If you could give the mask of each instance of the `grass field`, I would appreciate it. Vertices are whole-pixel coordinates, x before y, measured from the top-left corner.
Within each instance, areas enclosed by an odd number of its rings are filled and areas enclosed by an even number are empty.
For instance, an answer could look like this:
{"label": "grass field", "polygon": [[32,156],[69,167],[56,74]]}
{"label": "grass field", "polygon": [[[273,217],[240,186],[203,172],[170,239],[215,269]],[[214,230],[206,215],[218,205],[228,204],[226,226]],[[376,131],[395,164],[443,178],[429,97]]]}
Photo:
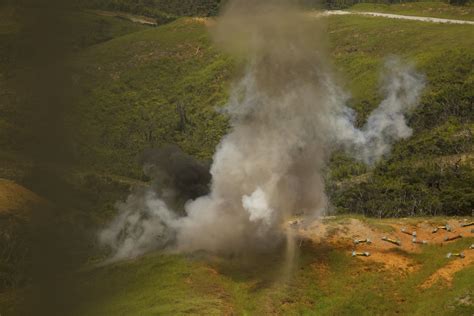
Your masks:
{"label": "grass field", "polygon": [[412,2],[388,4],[366,3],[360,3],[353,6],[348,10],[354,11],[377,12],[385,13],[406,15],[431,17],[453,19],[474,21],[474,6],[472,3],[462,6],[451,5],[447,3],[439,1],[437,2],[433,1],[429,2],[422,2]]}

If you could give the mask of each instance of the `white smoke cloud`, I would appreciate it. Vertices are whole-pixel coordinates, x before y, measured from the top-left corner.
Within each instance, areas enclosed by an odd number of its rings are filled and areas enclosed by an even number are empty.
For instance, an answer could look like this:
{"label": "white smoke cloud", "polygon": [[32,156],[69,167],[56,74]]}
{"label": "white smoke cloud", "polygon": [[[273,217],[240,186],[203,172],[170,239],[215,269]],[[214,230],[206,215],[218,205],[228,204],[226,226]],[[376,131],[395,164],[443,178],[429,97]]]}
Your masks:
{"label": "white smoke cloud", "polygon": [[332,150],[342,147],[357,158],[370,164],[387,154],[395,141],[410,136],[411,132],[405,121],[405,113],[416,106],[423,87],[423,77],[393,57],[386,62],[382,80],[385,99],[369,117],[364,127],[358,130],[354,125],[355,112],[346,105],[348,97],[335,83],[327,66],[324,48],[320,46],[321,40],[314,21],[310,21],[293,8],[285,5],[266,5],[264,1],[232,1],[217,24],[214,34],[217,43],[224,47],[248,56],[248,65],[244,76],[234,85],[228,104],[224,110],[231,122],[230,132],[222,139],[216,150],[211,168],[212,181],[209,194],[190,201],[185,205],[185,216],[176,216],[157,195],[150,192],[144,195],[132,195],[127,202],[119,206],[119,215],[101,235],[101,241],[114,249],[116,259],[134,257],[152,249],[165,248],[186,252],[205,250],[218,253],[227,252],[235,253],[270,248],[277,245],[282,236],[281,225],[295,213],[313,216],[323,213],[327,205],[327,199],[324,191],[323,170]]}
{"label": "white smoke cloud", "polygon": [[[382,74],[382,91],[385,97],[378,107],[370,114],[365,125],[360,130],[354,126],[355,114],[353,110],[344,105],[345,99],[334,97],[336,113],[331,117],[334,127],[334,141],[341,144],[353,157],[370,165],[376,162],[385,155],[389,153],[394,142],[398,140],[407,138],[412,135],[412,129],[407,125],[406,115],[418,105],[421,94],[425,86],[424,76],[416,72],[413,66],[403,63],[399,58],[392,56],[386,60]],[[332,88],[333,94],[338,88]],[[344,97],[343,92],[338,93]]]}
{"label": "white smoke cloud", "polygon": [[271,223],[273,210],[269,206],[265,194],[261,189],[262,188],[258,188],[249,196],[245,194],[242,198],[242,203],[243,207],[249,214],[249,221],[255,222],[262,221],[262,224],[269,226]]}
{"label": "white smoke cloud", "polygon": [[99,235],[99,241],[103,244],[110,246],[113,251],[113,255],[108,261],[114,261],[127,258],[132,258],[154,249],[163,248],[172,238],[173,231],[169,231],[173,226],[177,216],[173,212],[169,210],[164,201],[157,197],[155,193],[150,190],[143,192],[131,194],[125,203],[117,203],[118,215]]}

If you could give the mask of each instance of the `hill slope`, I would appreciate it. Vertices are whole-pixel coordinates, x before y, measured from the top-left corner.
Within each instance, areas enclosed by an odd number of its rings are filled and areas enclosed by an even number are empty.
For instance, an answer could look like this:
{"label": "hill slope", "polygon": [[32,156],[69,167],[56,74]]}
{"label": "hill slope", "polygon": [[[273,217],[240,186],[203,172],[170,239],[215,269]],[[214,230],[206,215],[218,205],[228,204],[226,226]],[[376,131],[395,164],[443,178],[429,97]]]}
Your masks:
{"label": "hill slope", "polygon": [[[68,128],[72,138],[70,151],[80,168],[141,179],[142,175],[137,159],[144,149],[170,143],[177,144],[187,152],[202,160],[210,160],[217,144],[227,129],[227,120],[215,110],[226,102],[229,85],[235,74],[235,62],[215,49],[206,28],[212,20],[197,18],[182,18],[170,24],[155,28],[148,28],[111,17],[99,17],[89,13],[81,13],[72,18],[78,26],[73,39],[79,52],[73,58],[71,76],[78,96],[67,110]],[[350,105],[357,110],[360,125],[381,99],[378,90],[378,70],[386,57],[395,54],[415,63],[418,69],[426,74],[428,85],[420,105],[410,117],[410,126],[414,127],[414,136],[396,145],[391,156],[371,170],[341,154],[333,155],[327,186],[336,211],[351,211],[380,216],[407,214],[470,214],[474,198],[469,190],[473,185],[472,157],[473,147],[473,69],[473,27],[468,25],[444,25],[356,16],[332,16],[327,18],[327,31],[331,60],[337,70],[341,82],[352,94]],[[22,156],[17,154],[38,141],[23,127],[23,122],[37,120],[34,113],[21,110],[22,96],[17,97],[13,87],[22,65],[9,54],[3,59],[1,83],[3,87],[0,124],[3,132],[0,138],[2,156],[11,168],[3,168],[3,175],[10,178],[20,171]],[[15,46],[12,41],[19,29],[8,11],[2,11],[8,18],[3,20],[3,42],[9,52]]]}
{"label": "hill slope", "polygon": [[226,120],[216,112],[217,107],[226,102],[226,92],[233,66],[229,58],[219,53],[211,45],[211,41],[206,31],[205,20],[189,18],[179,20],[168,25],[119,38],[89,49],[80,56],[77,66],[84,70],[80,75],[80,81],[85,84],[83,89],[85,96],[77,110],[83,124],[79,138],[89,145],[81,159],[91,165],[96,164],[100,167],[106,167],[110,172],[140,177],[141,172],[135,159],[145,148],[167,143],[177,144],[193,155],[201,159],[210,159],[216,146],[226,129]]}
{"label": "hill slope", "polygon": [[[117,19],[88,15],[77,19],[86,22],[72,39],[76,48],[70,62],[71,72],[78,99],[66,112],[71,131],[75,166],[64,182],[58,181],[55,187],[34,186],[27,181],[34,165],[24,154],[24,148],[38,141],[27,127],[36,119],[30,112],[22,112],[20,93],[12,88],[16,75],[28,70],[11,55],[1,56],[1,99],[1,176],[17,180],[45,198],[58,188],[70,188],[71,194],[60,196],[61,202],[81,211],[69,221],[76,226],[86,223],[92,228],[114,212],[113,202],[126,196],[130,186],[141,185],[142,172],[136,158],[147,148],[173,142],[201,160],[210,159],[220,139],[228,129],[227,119],[215,110],[226,102],[230,83],[236,72],[236,62],[214,48],[206,28],[213,20],[184,18],[158,28],[148,28]],[[472,243],[472,236],[442,246],[437,244],[417,249],[385,249],[377,242],[373,258],[352,259],[350,238],[389,233],[398,237],[400,224],[427,231],[427,226],[444,223],[446,218],[432,219],[430,223],[414,221],[362,220],[364,224],[338,218],[323,225],[327,234],[319,235],[320,226],[300,234],[306,238],[301,245],[301,258],[291,283],[277,277],[282,274],[283,251],[258,257],[258,264],[229,259],[215,258],[197,254],[191,257],[157,254],[124,263],[103,267],[87,267],[81,273],[81,285],[71,290],[78,299],[86,303],[78,313],[88,315],[157,313],[162,314],[294,314],[318,311],[322,314],[391,314],[395,313],[467,315],[472,309],[473,268],[462,263],[472,261],[447,261],[444,254],[464,250]],[[458,25],[440,25],[352,16],[327,17],[327,31],[331,60],[342,82],[353,95],[349,103],[358,111],[360,124],[381,99],[377,92],[378,69],[387,55],[396,54],[414,62],[426,75],[429,84],[420,106],[410,117],[410,124],[416,130],[413,137],[396,145],[391,156],[370,170],[339,152],[331,159],[328,188],[336,211],[362,213],[379,216],[399,216],[423,214],[470,214],[474,203],[473,144],[473,27]],[[0,19],[2,44],[10,52],[20,28],[14,20]],[[16,293],[0,294],[0,304],[15,306]],[[397,263],[391,266],[384,265],[386,257]],[[317,241],[322,238],[334,241],[328,245]]]}
{"label": "hill slope", "polygon": [[[409,119],[415,132],[413,137],[396,145],[391,157],[377,165],[372,171],[339,153],[332,159],[329,189],[338,210],[348,210],[380,216],[396,215],[400,213],[423,214],[470,214],[473,197],[469,190],[473,183],[470,153],[473,152],[473,86],[474,78],[472,67],[474,57],[470,48],[474,45],[472,25],[443,25],[355,16],[333,16],[328,18],[327,31],[332,59],[343,83],[352,94],[350,103],[358,112],[360,125],[382,97],[378,94],[378,70],[386,57],[394,53],[414,63],[420,71],[426,74],[428,85],[420,105]],[[91,48],[81,55],[78,66],[87,70],[80,75],[86,96],[78,109],[83,125],[79,139],[88,145],[82,147],[81,161],[109,172],[140,178],[140,171],[135,159],[145,148],[173,142],[200,159],[210,159],[215,147],[227,128],[226,119],[214,110],[225,103],[230,80],[235,72],[232,60],[214,49],[206,29],[207,20],[186,18],[158,28],[132,34]],[[448,164],[440,162],[456,155],[464,155],[469,158]],[[365,180],[362,186],[354,187],[349,179],[363,175]],[[394,196],[387,204],[386,190]],[[337,185],[341,180],[346,184],[343,189]]]}

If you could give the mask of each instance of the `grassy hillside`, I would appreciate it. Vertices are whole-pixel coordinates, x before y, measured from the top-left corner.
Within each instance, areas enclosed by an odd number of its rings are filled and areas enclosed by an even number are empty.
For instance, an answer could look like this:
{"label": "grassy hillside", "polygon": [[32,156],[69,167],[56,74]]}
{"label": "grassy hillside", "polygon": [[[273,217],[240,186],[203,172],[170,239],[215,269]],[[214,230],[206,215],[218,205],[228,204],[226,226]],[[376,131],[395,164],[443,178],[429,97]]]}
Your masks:
{"label": "grassy hillside", "polygon": [[[53,143],[52,159],[40,162],[37,156],[32,154],[32,148],[46,147],[53,137],[45,139],[45,133],[38,127],[44,118],[53,117],[53,120],[47,119],[47,125],[54,120],[54,110],[49,111],[47,105],[34,103],[32,107],[26,101],[32,87],[28,80],[35,76],[39,88],[47,76],[41,77],[31,61],[43,51],[39,45],[30,50],[28,44],[32,42],[32,29],[25,28],[28,24],[24,17],[35,17],[40,10],[12,7],[0,7],[0,250],[0,292],[13,288],[18,289],[30,283],[32,274],[43,258],[47,261],[71,253],[80,254],[90,250],[91,242],[94,238],[98,223],[109,216],[115,202],[127,195],[130,185],[138,185],[140,181],[78,169],[70,168],[54,161],[54,155],[61,155],[63,142]],[[98,16],[83,12],[60,11],[62,21],[67,27],[67,37],[56,34],[70,54],[74,54],[81,50],[127,34],[145,29],[143,26],[114,18]],[[43,236],[39,227],[44,222],[47,227],[44,240],[57,233],[52,242],[41,244]],[[68,244],[56,255],[47,255],[47,251],[57,246],[61,242]],[[45,250],[45,256],[34,256],[36,264],[32,265],[32,250],[39,251]],[[49,203],[31,203],[38,196]],[[50,37],[46,36],[42,39],[44,45],[51,44]],[[0,313],[4,314],[3,295],[1,301]],[[54,267],[62,263],[58,261],[48,265]],[[69,112],[69,102],[62,111]],[[11,294],[6,294],[7,301]],[[64,86],[58,85],[59,90]],[[5,180],[14,180],[16,183]]]}
{"label": "grassy hillside", "polygon": [[[474,56],[470,48],[474,45],[474,29],[470,26],[457,26],[412,22],[403,22],[386,19],[369,18],[354,16],[342,17],[330,17],[329,26],[334,62],[346,77],[348,87],[353,94],[352,106],[357,109],[361,122],[380,100],[377,90],[378,76],[377,71],[386,55],[396,54],[415,63],[418,69],[426,74],[428,85],[420,105],[411,115],[409,122],[414,129],[414,136],[396,144],[391,157],[376,166],[372,171],[339,155],[334,156],[331,172],[332,183],[330,189],[335,206],[343,211],[354,211],[379,216],[406,214],[410,210],[410,214],[470,214],[474,200],[470,188],[474,185],[473,160],[473,109],[474,73],[472,67]],[[335,182],[345,180],[345,186],[338,186]],[[466,159],[459,160],[455,158],[464,154]],[[351,176],[358,180],[351,183]],[[363,181],[358,181],[363,174]],[[447,160],[442,157],[452,157]]]}
{"label": "grassy hillside", "polygon": [[[72,140],[70,150],[78,169],[142,179],[142,171],[137,159],[144,149],[168,143],[174,143],[201,160],[210,160],[217,144],[227,129],[226,119],[215,110],[226,102],[229,85],[235,73],[234,62],[214,48],[207,31],[208,20],[196,18],[182,18],[172,23],[155,28],[149,28],[112,17],[97,16],[91,13],[82,12],[67,15],[76,31],[68,38],[77,52],[71,58],[71,76],[77,97],[67,110],[68,124]],[[349,211],[381,216],[416,214],[470,214],[473,197],[470,189],[474,180],[472,164],[473,140],[473,59],[474,31],[471,25],[447,25],[356,16],[330,16],[327,28],[331,58],[343,85],[352,93],[351,106],[357,110],[360,125],[381,99],[378,90],[378,71],[386,56],[396,54],[414,63],[427,76],[428,86],[420,105],[410,118],[410,124],[416,130],[413,137],[396,145],[391,157],[370,169],[338,153],[332,159],[327,185],[336,211]],[[21,29],[12,10],[2,10],[2,44],[8,53],[2,56],[0,83],[2,87],[0,116],[2,155],[8,167],[3,167],[4,176],[11,178],[28,164],[20,153],[31,144],[36,143],[35,135],[29,135],[23,122],[37,119],[33,113],[21,110],[22,94],[14,91],[15,80],[24,65],[15,59],[15,42]]]}
{"label": "grassy hillside", "polygon": [[[23,9],[13,7],[1,7],[0,13],[0,73],[0,155],[4,156],[4,160],[9,160],[10,153],[17,153],[22,152],[34,142],[30,128],[34,121],[38,119],[33,113],[36,109],[28,109],[25,104],[26,99],[24,90],[25,79],[33,76],[34,72],[25,60],[29,48],[24,46],[30,39],[30,32],[25,27],[23,18],[29,14],[27,9]],[[84,12],[62,11],[64,23],[68,28],[67,35],[60,38],[68,48],[73,52],[101,43],[120,36],[145,29],[147,27],[112,17],[106,17]],[[11,160],[20,161],[24,159],[20,156]]]}
{"label": "grassy hillside", "polygon": [[[38,128],[42,121],[55,113],[46,113],[42,116],[40,105],[33,103],[33,106],[27,104],[28,88],[27,81],[37,72],[28,61],[24,46],[30,39],[30,32],[24,29],[26,24],[22,18],[35,15],[30,12],[34,10],[10,6],[0,8],[0,139],[0,178],[11,179],[53,202],[65,203],[70,207],[84,212],[84,217],[107,216],[107,210],[112,212],[115,201],[125,196],[130,186],[140,182],[136,179],[128,179],[114,175],[97,172],[86,165],[76,167],[74,153],[67,166],[50,161],[40,165],[34,156],[31,148],[45,146],[48,141]],[[113,17],[101,16],[87,12],[59,11],[64,24],[68,26],[67,37],[57,37],[67,42],[63,45],[68,48],[68,56],[72,56],[83,50],[109,41],[114,38],[148,29],[144,26]],[[55,179],[49,189],[46,181],[36,181],[35,178],[42,172]],[[73,103],[67,103],[62,110],[66,117],[70,117],[73,110]],[[55,155],[59,155],[65,146],[59,142],[53,145]],[[77,124],[72,117],[68,122],[68,129],[73,130]],[[65,143],[73,148],[72,139],[76,139],[72,132]],[[63,189],[69,192],[61,197],[54,191]],[[72,82],[77,82],[77,78],[72,78]],[[78,99],[75,94],[73,100]]]}
{"label": "grassy hillside", "polygon": [[[352,94],[351,105],[358,111],[360,124],[380,101],[382,96],[378,94],[378,71],[387,55],[395,54],[415,64],[427,77],[428,85],[420,106],[410,117],[410,124],[416,132],[413,137],[396,145],[392,156],[371,170],[339,154],[333,156],[328,188],[337,211],[352,211],[381,216],[412,214],[470,214],[473,197],[470,192],[473,182],[473,174],[471,166],[473,146],[473,77],[472,66],[474,56],[470,48],[474,45],[472,26],[435,24],[355,16],[333,16],[328,19],[328,31],[332,60],[343,83]],[[77,110],[82,122],[78,138],[86,146],[80,146],[80,161],[103,171],[139,178],[141,173],[135,158],[146,148],[174,142],[189,153],[203,160],[210,159],[216,145],[227,128],[226,120],[214,110],[225,103],[230,79],[235,71],[232,60],[218,52],[212,45],[206,30],[205,20],[186,18],[158,28],[131,34],[88,49],[78,57],[79,79],[85,96]],[[351,184],[351,177],[364,179],[362,187],[357,181]],[[456,164],[456,155],[467,157]],[[387,203],[387,193],[391,194],[391,203]]]}
{"label": "grassy hillside", "polygon": [[76,113],[82,117],[81,133],[77,137],[88,146],[83,146],[80,160],[91,166],[105,168],[108,172],[130,176],[140,177],[141,173],[140,167],[136,162],[136,157],[146,148],[169,143],[177,144],[188,152],[201,159],[210,159],[219,140],[225,133],[227,125],[226,120],[216,111],[218,107],[226,102],[227,88],[233,69],[232,61],[213,48],[203,20],[193,19],[181,19],[168,25],[122,37],[88,49],[79,57],[76,65],[80,70],[80,83],[86,96],[80,103]]}

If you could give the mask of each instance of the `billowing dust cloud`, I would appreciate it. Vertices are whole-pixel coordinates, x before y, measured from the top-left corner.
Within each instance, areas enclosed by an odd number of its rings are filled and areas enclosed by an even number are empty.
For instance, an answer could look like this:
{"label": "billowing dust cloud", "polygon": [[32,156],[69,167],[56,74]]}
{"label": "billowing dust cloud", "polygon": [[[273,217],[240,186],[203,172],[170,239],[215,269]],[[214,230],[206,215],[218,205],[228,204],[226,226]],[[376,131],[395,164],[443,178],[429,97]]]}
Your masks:
{"label": "billowing dust cloud", "polygon": [[410,136],[411,131],[405,122],[405,112],[415,108],[424,85],[423,78],[410,67],[402,64],[396,58],[388,59],[383,72],[382,88],[386,97],[361,129],[354,127],[355,113],[346,106],[347,94],[339,88],[333,79],[327,61],[324,37],[318,20],[310,17],[284,1],[234,0],[229,3],[211,32],[217,45],[237,58],[246,60],[245,72],[234,85],[227,105],[224,110],[231,122],[230,130],[217,147],[210,171],[212,177],[208,194],[188,201],[184,207],[184,215],[170,208],[170,202],[155,188],[131,195],[125,203],[120,204],[118,217],[101,233],[100,239],[115,251],[112,260],[133,257],[153,249],[164,248],[185,252],[205,250],[217,253],[237,253],[273,248],[284,238],[282,226],[294,213],[315,216],[324,213],[328,202],[324,191],[323,170],[333,149],[344,149],[355,157],[370,164],[387,154],[393,141]]}

